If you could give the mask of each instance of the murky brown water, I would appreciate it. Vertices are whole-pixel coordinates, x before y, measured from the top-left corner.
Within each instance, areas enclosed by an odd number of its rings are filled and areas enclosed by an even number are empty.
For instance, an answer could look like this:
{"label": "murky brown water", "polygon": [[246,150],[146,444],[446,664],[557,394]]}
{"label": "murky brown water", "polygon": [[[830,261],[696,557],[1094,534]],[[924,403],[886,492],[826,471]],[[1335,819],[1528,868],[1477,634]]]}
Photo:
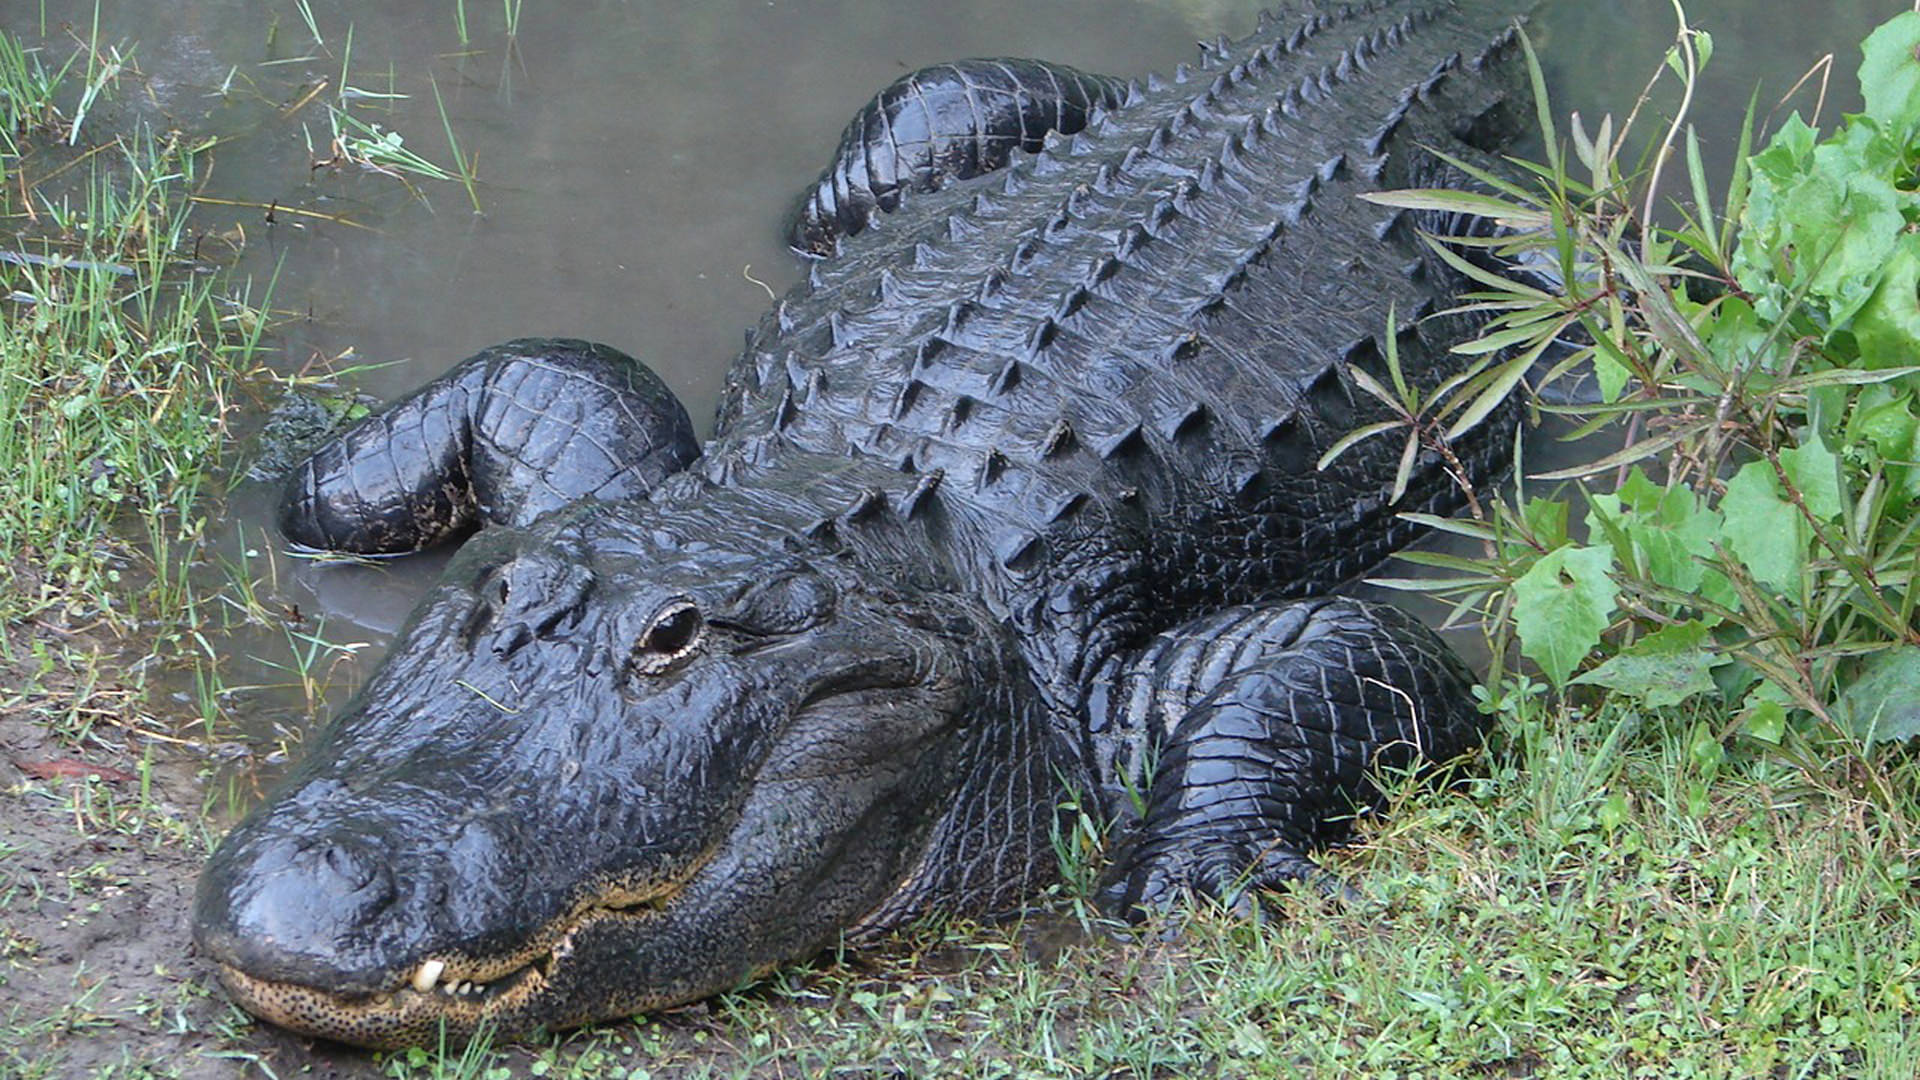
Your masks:
{"label": "murky brown water", "polygon": [[[258,205],[202,208],[206,228],[245,231],[244,268],[288,318],[276,331],[282,369],[390,363],[351,377],[353,387],[391,397],[486,344],[521,335],[573,335],[610,342],[648,361],[678,390],[697,419],[708,415],[742,332],[769,301],[757,278],[781,292],[798,272],[777,238],[782,215],[823,163],[848,115],[874,90],[910,68],[958,56],[1024,53],[1109,72],[1142,72],[1192,58],[1194,40],[1248,29],[1260,0],[986,0],[973,4],[911,0],[526,3],[510,40],[501,4],[470,0],[464,44],[455,25],[459,0],[311,0],[312,31],[295,0],[101,0],[102,37],[133,42],[147,81],[130,104],[169,126],[232,137],[216,151],[209,195]],[[1839,86],[1827,109],[1850,107],[1855,44],[1874,23],[1908,6],[1907,0],[1695,0],[1690,16],[1713,32],[1718,47],[1698,104],[1716,177],[1725,173],[1748,94],[1762,82],[1762,115],[1823,53],[1836,52]],[[1675,25],[1670,0],[1555,0],[1535,25],[1560,110],[1622,113],[1631,107]],[[355,111],[442,165],[452,161],[433,91],[436,85],[462,152],[478,165],[480,214],[457,184],[424,183],[425,202],[396,180],[354,168],[313,168],[329,152],[325,101],[341,88],[408,95]],[[327,637],[381,648],[431,571],[431,561],[364,569],[283,564],[282,598],[328,618]],[[0,27],[59,42],[63,19],[85,29],[93,0],[7,0]],[[237,546],[264,547],[265,494],[242,488],[231,505]]]}

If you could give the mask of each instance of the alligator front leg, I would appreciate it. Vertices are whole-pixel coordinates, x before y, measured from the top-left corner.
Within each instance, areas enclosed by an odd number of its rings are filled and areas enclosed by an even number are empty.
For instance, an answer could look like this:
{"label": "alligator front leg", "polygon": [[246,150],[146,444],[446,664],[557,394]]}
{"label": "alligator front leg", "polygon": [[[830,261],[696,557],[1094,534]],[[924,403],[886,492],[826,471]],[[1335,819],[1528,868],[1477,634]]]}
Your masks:
{"label": "alligator front leg", "polygon": [[789,235],[789,245],[801,255],[826,256],[835,252],[838,236],[859,233],[875,213],[893,212],[905,191],[933,191],[951,180],[964,179],[1004,167],[1015,149],[1039,151],[1048,132],[1071,134],[1083,129],[1095,107],[1113,108],[1126,98],[1126,80],[1082,72],[1067,66],[1029,59],[968,59],[921,68],[891,83],[856,114],[844,131],[832,162],[804,199]]}
{"label": "alligator front leg", "polygon": [[1130,664],[1117,703],[1114,730],[1136,733],[1134,757],[1156,757],[1141,819],[1104,880],[1099,902],[1111,913],[1130,919],[1165,908],[1184,895],[1209,897],[1248,912],[1254,891],[1301,879],[1338,887],[1307,855],[1312,848],[1343,835],[1354,812],[1377,801],[1376,772],[1445,761],[1479,743],[1483,721],[1469,694],[1472,677],[1447,646],[1414,619],[1390,607],[1342,598],[1322,598],[1277,607],[1240,607],[1218,612],[1162,636]]}
{"label": "alligator front leg", "polygon": [[282,531],[292,542],[312,549],[387,555],[424,549],[481,524],[525,524],[552,510],[583,498],[620,499],[640,497],[700,453],[686,412],[672,393],[646,366],[610,347],[572,339],[519,339],[482,350],[418,391],[324,444],[289,476],[278,515]]}

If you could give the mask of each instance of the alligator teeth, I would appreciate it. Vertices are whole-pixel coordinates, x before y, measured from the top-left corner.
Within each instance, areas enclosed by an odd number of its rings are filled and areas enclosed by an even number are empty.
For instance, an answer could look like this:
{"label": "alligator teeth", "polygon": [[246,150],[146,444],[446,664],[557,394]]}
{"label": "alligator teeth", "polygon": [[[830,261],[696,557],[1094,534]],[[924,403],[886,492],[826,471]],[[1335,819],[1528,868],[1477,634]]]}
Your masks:
{"label": "alligator teeth", "polygon": [[439,960],[430,960],[422,963],[412,977],[411,984],[414,990],[421,993],[425,993],[431,990],[438,981],[446,966],[444,962]]}

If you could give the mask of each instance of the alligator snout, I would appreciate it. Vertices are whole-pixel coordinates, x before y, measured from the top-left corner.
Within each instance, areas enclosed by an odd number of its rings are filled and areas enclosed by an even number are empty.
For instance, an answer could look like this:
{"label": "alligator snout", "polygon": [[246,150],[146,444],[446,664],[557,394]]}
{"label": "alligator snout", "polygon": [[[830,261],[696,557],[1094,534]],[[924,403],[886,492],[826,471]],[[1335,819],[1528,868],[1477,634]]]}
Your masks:
{"label": "alligator snout", "polygon": [[369,839],[336,835],[320,839],[283,834],[260,837],[248,846],[245,872],[231,875],[217,863],[204,878],[198,914],[203,943],[223,962],[237,960],[257,971],[265,960],[273,976],[298,981],[313,980],[317,975],[345,975],[339,946],[365,936],[367,928],[378,924],[399,897],[385,854]]}

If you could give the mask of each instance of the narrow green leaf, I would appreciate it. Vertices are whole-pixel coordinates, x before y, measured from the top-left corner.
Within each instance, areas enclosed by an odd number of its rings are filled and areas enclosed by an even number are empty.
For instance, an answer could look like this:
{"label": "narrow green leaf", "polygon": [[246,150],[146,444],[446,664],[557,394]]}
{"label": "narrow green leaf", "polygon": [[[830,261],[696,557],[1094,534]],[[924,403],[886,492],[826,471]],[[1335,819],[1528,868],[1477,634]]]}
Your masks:
{"label": "narrow green leaf", "polygon": [[1367,425],[1350,432],[1334,443],[1319,459],[1316,467],[1318,471],[1323,471],[1349,449],[1360,442],[1385,432],[1407,426],[1404,420],[1390,420]]}
{"label": "narrow green leaf", "polygon": [[1538,210],[1520,206],[1495,197],[1475,192],[1445,189],[1406,189],[1400,190],[1360,193],[1359,198],[1376,204],[1410,210],[1465,214],[1493,219],[1512,228],[1537,229],[1546,227],[1550,222],[1549,216]]}
{"label": "narrow green leaf", "polygon": [[1416,512],[1404,512],[1396,516],[1402,520],[1422,525],[1435,530],[1454,534],[1477,540],[1494,540],[1496,536],[1491,527],[1482,522],[1444,517]]}
{"label": "narrow green leaf", "polygon": [[1530,474],[1529,479],[1552,481],[1579,479],[1615,470],[1664,451],[1697,433],[1703,422],[1686,425],[1639,441],[1595,461],[1547,472]]}
{"label": "narrow green leaf", "polygon": [[1345,370],[1362,391],[1375,398],[1395,412],[1403,412],[1407,411],[1401,398],[1397,396],[1366,371],[1354,365],[1347,365]]}
{"label": "narrow green leaf", "polygon": [[1575,318],[1571,315],[1566,315],[1558,322],[1550,326],[1544,326],[1538,321],[1530,321],[1522,325],[1487,333],[1480,337],[1453,346],[1451,352],[1462,355],[1479,355],[1495,352],[1524,343],[1537,343],[1543,336],[1549,340],[1561,333]]}
{"label": "narrow green leaf", "polygon": [[1447,430],[1445,437],[1449,440],[1457,439],[1476,426],[1509,398],[1513,390],[1553,340],[1549,337],[1509,360],[1499,368],[1488,386]]}
{"label": "narrow green leaf", "polygon": [[1389,500],[1389,505],[1397,504],[1404,495],[1410,481],[1412,472],[1418,456],[1419,444],[1417,433],[1409,431],[1408,435],[1395,476],[1394,484]]}
{"label": "narrow green leaf", "polygon": [[[1716,235],[1712,198],[1708,186],[1698,133],[1690,124],[1686,132],[1686,165],[1694,202],[1693,211],[1696,215],[1699,234],[1711,242]],[[1718,259],[1719,253],[1717,248],[1708,252],[1708,257]]]}
{"label": "narrow green leaf", "polygon": [[1523,33],[1518,36],[1526,60],[1528,74],[1535,104],[1537,129],[1541,135],[1548,167],[1555,176],[1564,172],[1558,148],[1558,138],[1555,128],[1545,77],[1537,55],[1527,35]]}
{"label": "narrow green leaf", "polygon": [[1443,569],[1480,576],[1485,576],[1490,565],[1483,559],[1466,557],[1438,552],[1411,550],[1398,553],[1394,556],[1396,560],[1437,569]]}
{"label": "narrow green leaf", "polygon": [[1467,278],[1488,286],[1499,294],[1530,298],[1539,301],[1547,301],[1555,298],[1542,289],[1532,287],[1472,264],[1450,248],[1443,238],[1423,236],[1428,245],[1450,266]]}
{"label": "narrow green leaf", "polygon": [[1485,588],[1505,585],[1504,580],[1490,577],[1454,577],[1450,578],[1364,578],[1366,584],[1405,592],[1430,593],[1443,593],[1465,588]]}

